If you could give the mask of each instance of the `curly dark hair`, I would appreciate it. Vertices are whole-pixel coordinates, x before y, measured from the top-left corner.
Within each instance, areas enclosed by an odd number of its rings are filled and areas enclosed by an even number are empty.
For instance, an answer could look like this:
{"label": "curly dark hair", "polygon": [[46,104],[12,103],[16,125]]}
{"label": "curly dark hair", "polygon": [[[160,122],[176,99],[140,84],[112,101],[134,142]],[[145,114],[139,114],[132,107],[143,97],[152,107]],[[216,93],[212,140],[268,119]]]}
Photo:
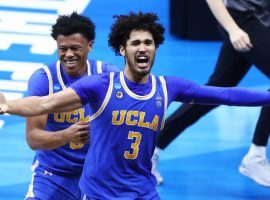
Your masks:
{"label": "curly dark hair", "polygon": [[88,18],[75,12],[73,12],[69,15],[60,15],[57,19],[56,23],[52,26],[51,36],[56,40],[58,36],[58,35],[62,35],[66,36],[71,35],[76,33],[80,33],[81,34],[87,39],[94,42],[95,36],[95,24]]}
{"label": "curly dark hair", "polygon": [[153,13],[143,13],[141,12],[137,13],[131,12],[127,15],[117,15],[113,17],[116,19],[114,23],[111,27],[111,33],[109,34],[108,45],[112,48],[116,55],[121,55],[120,52],[120,48],[122,45],[125,46],[127,41],[130,37],[130,33],[135,30],[138,30],[149,31],[153,36],[156,48],[158,48],[164,41],[164,35],[165,29],[162,24],[158,23],[159,19],[157,15]]}

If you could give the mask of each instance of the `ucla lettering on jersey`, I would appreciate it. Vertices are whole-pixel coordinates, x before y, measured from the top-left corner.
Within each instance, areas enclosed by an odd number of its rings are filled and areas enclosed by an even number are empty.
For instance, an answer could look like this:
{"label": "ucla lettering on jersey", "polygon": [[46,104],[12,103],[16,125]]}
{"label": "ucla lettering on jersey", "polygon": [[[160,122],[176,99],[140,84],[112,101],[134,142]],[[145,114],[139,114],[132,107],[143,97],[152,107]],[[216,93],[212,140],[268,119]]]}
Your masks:
{"label": "ucla lettering on jersey", "polygon": [[[87,153],[89,146],[88,144],[79,144],[71,143],[55,149],[49,151],[37,150],[36,157],[39,162],[39,165],[51,172],[62,173],[81,173],[86,153]],[[67,128],[73,124],[79,121],[89,121],[89,110],[90,110],[89,106],[84,106],[84,107],[74,111],[59,113],[48,114],[47,124],[45,129],[48,131],[57,131],[62,130]],[[48,66],[44,66],[43,68],[48,78],[49,86],[49,93],[53,93],[58,92],[68,87],[77,80],[73,79],[67,75],[61,66],[59,61]],[[87,71],[83,76],[95,75],[99,74],[103,72],[107,72],[111,71],[110,66],[105,64],[100,61],[88,60],[87,63]]]}
{"label": "ucla lettering on jersey", "polygon": [[159,116],[157,115],[154,116],[153,120],[149,121],[151,122],[145,121],[145,117],[146,113],[141,111],[136,111],[132,110],[130,111],[122,110],[120,111],[113,111],[112,116],[112,124],[115,125],[122,125],[124,122],[126,125],[133,126],[137,126],[147,128],[149,128],[155,131],[157,131],[159,120]]}
{"label": "ucla lettering on jersey", "polygon": [[[128,199],[135,199],[140,196],[149,199],[153,198],[157,193],[155,187],[155,178],[151,172],[151,157],[154,150],[157,133],[163,128],[168,100],[167,90],[165,81],[163,77],[159,78],[151,75],[148,85],[150,90],[146,93],[142,86],[140,95],[130,90],[126,82],[123,72],[118,73],[111,73],[109,77],[105,77],[110,79],[106,96],[98,113],[95,117],[91,117],[91,128],[95,131],[91,138],[92,143],[85,162],[89,163],[85,167],[80,183],[80,185],[84,193],[91,197],[97,197],[107,199],[113,198],[115,193]],[[118,183],[121,187],[110,187]],[[105,195],[103,191],[108,191]]]}

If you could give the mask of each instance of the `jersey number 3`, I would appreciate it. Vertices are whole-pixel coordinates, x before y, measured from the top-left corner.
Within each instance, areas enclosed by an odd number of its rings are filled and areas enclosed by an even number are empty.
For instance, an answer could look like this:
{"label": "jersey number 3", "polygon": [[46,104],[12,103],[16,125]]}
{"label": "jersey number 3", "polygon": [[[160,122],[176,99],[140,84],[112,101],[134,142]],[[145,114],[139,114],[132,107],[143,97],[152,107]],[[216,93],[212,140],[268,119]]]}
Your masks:
{"label": "jersey number 3", "polygon": [[124,157],[127,159],[136,159],[138,155],[139,149],[139,147],[141,140],[142,135],[138,132],[136,132],[130,131],[128,135],[128,139],[133,140],[135,137],[135,142],[131,144],[131,147],[132,151],[125,151],[124,153]]}

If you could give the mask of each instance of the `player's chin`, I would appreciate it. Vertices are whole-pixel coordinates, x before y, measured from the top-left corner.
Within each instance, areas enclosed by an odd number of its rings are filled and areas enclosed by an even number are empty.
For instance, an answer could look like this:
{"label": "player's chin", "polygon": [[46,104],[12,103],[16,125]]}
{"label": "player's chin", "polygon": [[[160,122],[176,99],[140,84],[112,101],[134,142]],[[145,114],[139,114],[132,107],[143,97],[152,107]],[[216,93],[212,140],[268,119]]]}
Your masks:
{"label": "player's chin", "polygon": [[148,75],[150,73],[150,69],[145,69],[141,70],[138,70],[138,74],[140,74],[142,76]]}
{"label": "player's chin", "polygon": [[149,74],[151,70],[151,68],[148,64],[148,66],[142,67],[138,67],[137,69],[139,73],[144,74]]}

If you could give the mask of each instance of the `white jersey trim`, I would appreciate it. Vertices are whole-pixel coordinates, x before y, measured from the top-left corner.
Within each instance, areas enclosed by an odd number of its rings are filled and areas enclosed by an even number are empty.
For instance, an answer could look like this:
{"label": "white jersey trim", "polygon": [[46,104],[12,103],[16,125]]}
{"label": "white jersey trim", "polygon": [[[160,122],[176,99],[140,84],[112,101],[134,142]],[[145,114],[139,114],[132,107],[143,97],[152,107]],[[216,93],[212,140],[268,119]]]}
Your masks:
{"label": "white jersey trim", "polygon": [[104,100],[102,104],[96,113],[91,116],[90,117],[90,121],[91,121],[98,117],[103,111],[108,103],[112,93],[113,89],[114,72],[111,72],[110,75],[110,81],[108,90]]}
{"label": "white jersey trim", "polygon": [[[57,77],[60,84],[62,88],[62,89],[66,89],[67,88],[65,84],[64,83],[61,72],[60,67],[60,61],[58,60],[56,64]],[[87,59],[87,74],[88,76],[91,75],[90,64]]]}
{"label": "white jersey trim", "polygon": [[52,94],[53,92],[53,82],[51,73],[48,67],[49,66],[44,65],[43,68],[45,72],[47,75],[47,76],[49,83],[49,94]]}
{"label": "white jersey trim", "polygon": [[32,165],[31,167],[31,171],[33,172],[32,174],[31,183],[30,183],[28,191],[24,199],[25,200],[28,198],[32,197],[33,198],[35,197],[34,192],[34,186],[33,182],[34,184],[35,175],[36,175],[35,171],[36,167],[40,164],[39,163],[37,159]]}
{"label": "white jersey trim", "polygon": [[97,74],[101,74],[102,72],[102,62],[101,61],[97,61]]}
{"label": "white jersey trim", "polygon": [[91,69],[89,61],[88,60],[86,61],[87,67],[87,75],[90,76],[91,74]]}
{"label": "white jersey trim", "polygon": [[162,84],[162,86],[164,94],[164,115],[162,121],[161,130],[164,128],[166,116],[166,113],[168,105],[168,93],[166,85],[166,81],[163,76],[160,76],[159,78]]}
{"label": "white jersey trim", "polygon": [[123,71],[121,71],[120,74],[120,80],[121,84],[123,87],[126,93],[130,96],[138,100],[147,100],[151,98],[155,94],[156,88],[156,81],[154,76],[152,75],[151,74],[152,80],[152,89],[150,93],[144,96],[141,96],[134,93],[130,90],[129,89],[125,82]]}

